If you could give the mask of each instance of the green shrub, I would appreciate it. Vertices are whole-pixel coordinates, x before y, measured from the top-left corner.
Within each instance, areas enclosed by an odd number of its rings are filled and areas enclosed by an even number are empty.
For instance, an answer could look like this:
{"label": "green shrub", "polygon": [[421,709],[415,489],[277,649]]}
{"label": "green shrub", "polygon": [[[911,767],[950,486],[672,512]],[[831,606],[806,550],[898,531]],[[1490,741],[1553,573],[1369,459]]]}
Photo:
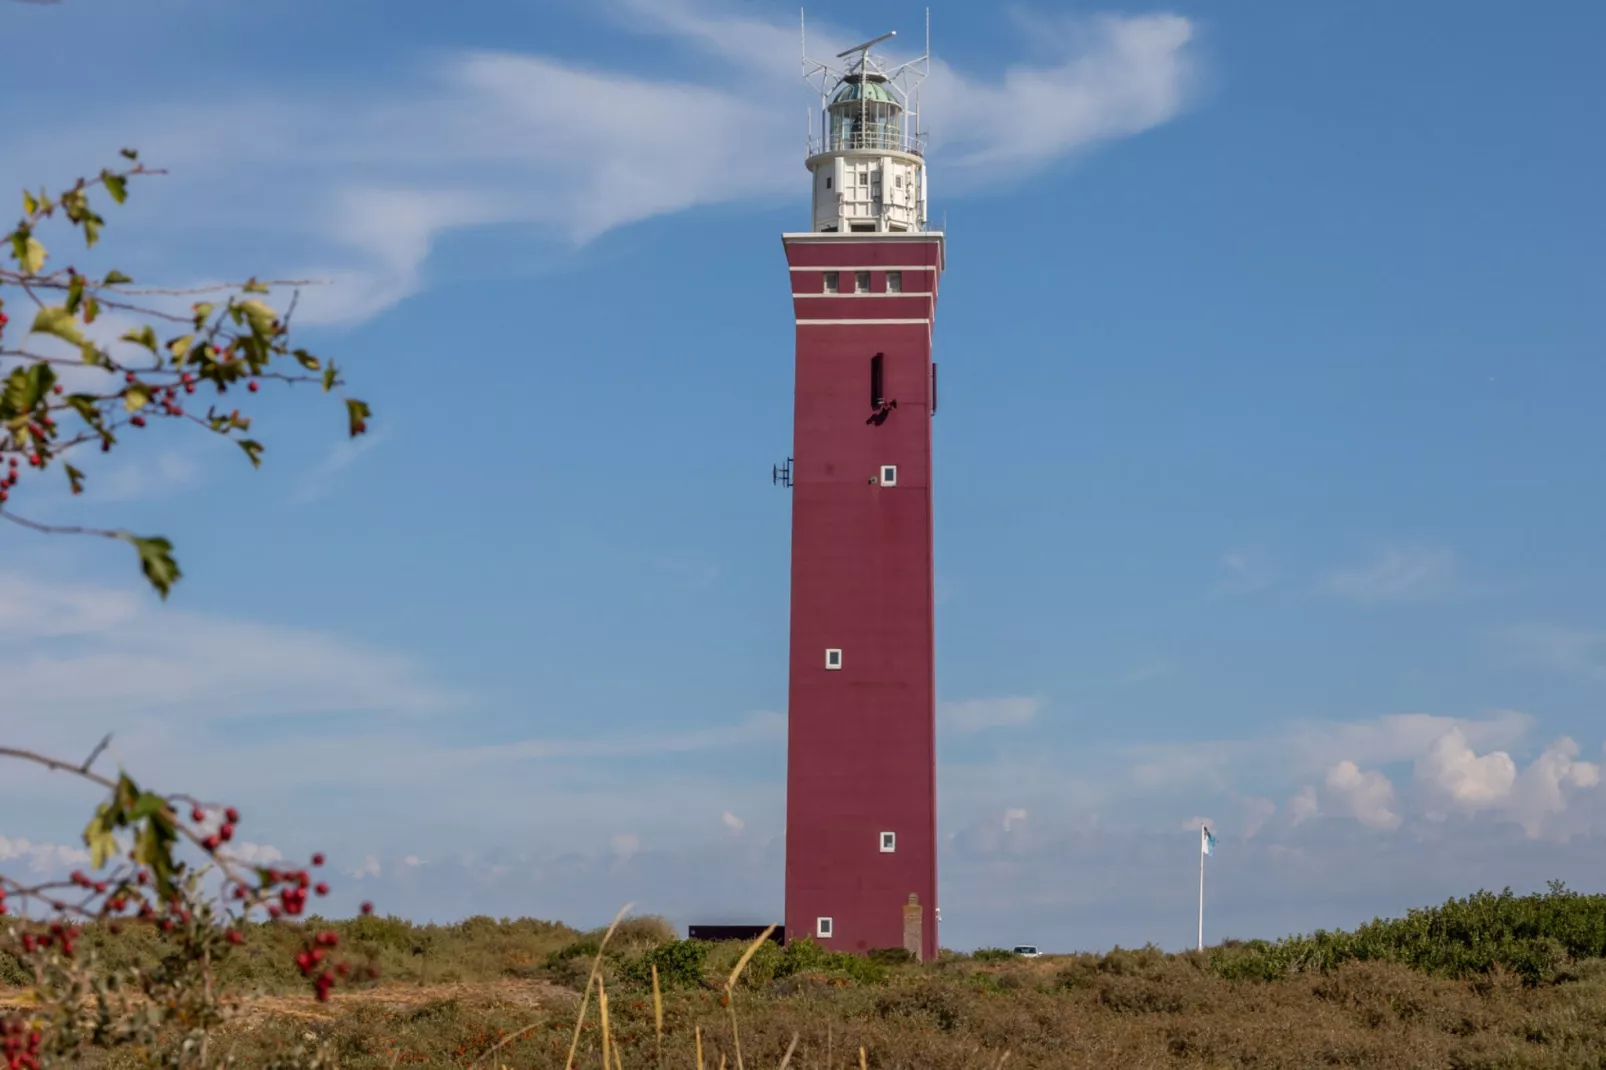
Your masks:
{"label": "green shrub", "polygon": [[1013,950],[991,947],[979,949],[971,953],[970,957],[973,961],[984,962],[1012,960],[1019,957]]}
{"label": "green shrub", "polygon": [[630,960],[623,969],[624,976],[643,984],[651,984],[652,969],[656,967],[660,988],[693,987],[703,985],[704,971],[711,945],[702,940],[672,940],[652,948]]}
{"label": "green shrub", "polygon": [[1375,919],[1351,933],[1322,931],[1272,942],[1256,941],[1211,950],[1210,965],[1215,974],[1232,979],[1275,980],[1297,972],[1325,972],[1350,961],[1382,961],[1402,964],[1436,976],[1467,978],[1503,971],[1518,976],[1528,985],[1555,982],[1573,962],[1606,956],[1606,895],[1583,895],[1569,890],[1560,882],[1551,882],[1547,892],[1518,897],[1508,888],[1497,894],[1484,891],[1431,908],[1411,910],[1403,919]]}

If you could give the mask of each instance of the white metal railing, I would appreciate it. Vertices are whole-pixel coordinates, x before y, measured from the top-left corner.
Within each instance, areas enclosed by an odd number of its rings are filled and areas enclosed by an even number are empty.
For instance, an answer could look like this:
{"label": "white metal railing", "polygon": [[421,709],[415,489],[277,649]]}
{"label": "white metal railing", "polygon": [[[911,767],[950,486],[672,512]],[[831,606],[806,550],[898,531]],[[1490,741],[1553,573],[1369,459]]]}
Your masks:
{"label": "white metal railing", "polygon": [[830,134],[823,136],[811,136],[809,140],[809,155],[851,150],[891,151],[923,156],[925,144],[922,138],[905,134],[902,130],[882,128]]}

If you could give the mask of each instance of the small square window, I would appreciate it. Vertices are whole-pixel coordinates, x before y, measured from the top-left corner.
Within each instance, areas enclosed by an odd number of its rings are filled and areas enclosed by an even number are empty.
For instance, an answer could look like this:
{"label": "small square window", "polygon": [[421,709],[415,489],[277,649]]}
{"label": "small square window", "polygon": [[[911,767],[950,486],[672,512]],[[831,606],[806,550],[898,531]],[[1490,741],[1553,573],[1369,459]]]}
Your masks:
{"label": "small square window", "polygon": [[823,273],[823,291],[827,293],[835,293],[839,291],[839,273],[834,271],[828,271]]}
{"label": "small square window", "polygon": [[867,171],[862,170],[858,172],[858,185],[863,186],[867,186],[869,183],[869,175]]}
{"label": "small square window", "polygon": [[883,465],[880,469],[880,474],[879,481],[882,486],[896,486],[897,482],[897,467],[894,465]]}
{"label": "small square window", "polygon": [[901,271],[888,271],[886,274],[886,286],[887,292],[896,293],[902,291],[902,282]]}
{"label": "small square window", "polygon": [[903,188],[903,177],[900,173],[899,175],[895,176],[895,188]]}
{"label": "small square window", "polygon": [[869,291],[870,287],[870,272],[866,271],[859,271],[855,273],[855,292],[864,293]]}
{"label": "small square window", "polygon": [[882,831],[879,838],[881,853],[894,853],[896,846],[896,836],[895,832],[887,831]]}
{"label": "small square window", "polygon": [[831,938],[833,934],[833,919],[829,917],[817,917],[816,934],[817,938],[826,939]]}
{"label": "small square window", "polygon": [[825,187],[828,191],[833,188],[833,176],[827,175],[825,178]]}
{"label": "small square window", "polygon": [[843,654],[841,648],[828,648],[825,653],[825,667],[829,670],[839,670],[842,668]]}

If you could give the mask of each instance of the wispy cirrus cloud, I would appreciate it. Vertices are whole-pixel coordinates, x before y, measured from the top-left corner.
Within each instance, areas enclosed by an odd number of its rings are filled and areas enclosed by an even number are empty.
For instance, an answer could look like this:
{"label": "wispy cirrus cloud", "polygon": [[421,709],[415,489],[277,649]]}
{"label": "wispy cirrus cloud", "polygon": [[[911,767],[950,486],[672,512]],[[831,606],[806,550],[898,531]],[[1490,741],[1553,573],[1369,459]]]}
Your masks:
{"label": "wispy cirrus cloud", "polygon": [[940,727],[955,733],[972,733],[995,728],[1018,726],[1031,722],[1042,708],[1042,700],[1027,696],[1006,696],[941,703],[938,709],[938,722]]}
{"label": "wispy cirrus cloud", "polygon": [[[195,242],[218,225],[252,230],[252,265],[208,262],[209,269],[271,269],[281,277],[329,279],[333,284],[304,291],[297,318],[302,324],[359,322],[416,292],[425,284],[424,265],[438,237],[453,229],[495,224],[536,227],[575,244],[635,221],[706,205],[774,201],[796,196],[805,88],[797,80],[796,28],[719,0],[615,0],[597,9],[631,31],[661,34],[686,50],[722,57],[715,74],[699,61],[678,74],[643,76],[551,56],[487,50],[448,52],[398,78],[357,91],[342,85],[340,109],[328,108],[329,91],[303,71],[283,86],[234,95],[211,84],[193,95],[138,100],[90,122],[18,130],[0,172],[0,185],[32,183],[43,170],[77,166],[109,144],[137,143],[149,159],[172,172],[150,195],[158,204],[182,202]],[[981,189],[1005,175],[1012,184],[1074,153],[1164,124],[1192,100],[1197,63],[1192,24],[1178,15],[1057,19],[1050,56],[984,77],[938,60],[926,88],[924,119],[934,131],[933,168],[951,188]],[[818,25],[811,30],[821,54],[830,55],[861,31]],[[729,91],[731,64],[741,70],[743,93]],[[182,247],[186,235],[167,229],[165,247]],[[130,219],[128,240],[138,242],[139,219]]]}
{"label": "wispy cirrus cloud", "polygon": [[1322,586],[1327,593],[1344,600],[1363,605],[1414,602],[1445,596],[1458,591],[1457,557],[1449,547],[1425,545],[1396,545],[1384,547],[1368,561],[1331,572],[1323,581]]}

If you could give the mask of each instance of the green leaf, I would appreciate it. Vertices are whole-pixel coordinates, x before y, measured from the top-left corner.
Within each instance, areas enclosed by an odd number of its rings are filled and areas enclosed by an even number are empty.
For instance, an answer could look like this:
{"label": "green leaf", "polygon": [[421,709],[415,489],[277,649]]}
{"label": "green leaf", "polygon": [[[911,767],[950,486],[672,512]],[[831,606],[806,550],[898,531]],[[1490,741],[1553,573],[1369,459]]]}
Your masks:
{"label": "green leaf", "polygon": [[192,309],[192,318],[194,326],[198,331],[202,328],[206,320],[216,306],[212,303],[206,302],[202,302],[194,305]]}
{"label": "green leaf", "polygon": [[264,448],[262,444],[253,440],[239,440],[238,445],[246,452],[254,467],[260,467],[262,453]]}
{"label": "green leaf", "polygon": [[150,792],[145,792],[140,794],[129,811],[129,819],[134,822],[153,816],[162,815],[167,812],[169,808],[167,800],[160,795]]}
{"label": "green leaf", "polygon": [[254,334],[261,335],[266,335],[271,331],[273,322],[277,317],[277,313],[267,305],[259,300],[249,299],[238,303],[236,307],[245,315]]}
{"label": "green leaf", "polygon": [[84,843],[90,850],[92,868],[101,869],[117,851],[118,846],[112,833],[109,807],[103,803],[85,829],[83,835]]}
{"label": "green leaf", "polygon": [[91,342],[86,340],[80,343],[81,358],[84,364],[89,365],[105,364],[104,354]]}
{"label": "green leaf", "polygon": [[134,281],[131,277],[117,270],[111,270],[106,276],[103,281],[102,286],[109,286],[127,284]]}
{"label": "green leaf", "polygon": [[182,576],[181,570],[172,555],[172,543],[164,537],[139,537],[126,532],[121,532],[117,535],[135,547],[139,555],[142,570],[147,579],[165,601],[172,587]]}
{"label": "green leaf", "polygon": [[371,414],[369,406],[364,402],[354,399],[347,399],[346,403],[351,437],[356,437],[366,431],[366,423]]}
{"label": "green leaf", "polygon": [[40,206],[39,202],[30,191],[24,190],[23,194],[25,215],[31,216],[38,211]]}
{"label": "green leaf", "polygon": [[176,360],[182,361],[189,348],[194,336],[187,335],[170,340],[167,344],[168,350]]}
{"label": "green leaf", "polygon": [[108,170],[102,170],[101,175],[102,183],[114,201],[119,204],[123,204],[126,199],[126,180],[121,176],[113,173]]}
{"label": "green leaf", "polygon": [[47,258],[46,249],[32,236],[29,228],[21,227],[11,235],[13,257],[24,274],[37,274],[42,268]]}
{"label": "green leaf", "polygon": [[34,333],[53,335],[73,344],[83,343],[83,336],[71,311],[63,306],[49,306],[39,309],[30,330]]}
{"label": "green leaf", "polygon": [[72,493],[77,494],[82,492],[84,475],[82,471],[69,464],[64,464],[65,470],[70,482]]}
{"label": "green leaf", "polygon": [[242,287],[242,291],[246,293],[266,294],[270,292],[268,287],[258,282],[256,279],[252,278],[245,283]]}
{"label": "green leaf", "polygon": [[100,230],[104,223],[103,219],[98,215],[88,212],[82,222],[82,226],[85,238],[86,247],[92,247],[98,242]]}
{"label": "green leaf", "polygon": [[307,370],[316,371],[320,369],[320,362],[318,358],[304,349],[297,349],[293,351],[293,355],[298,362]]}
{"label": "green leaf", "polygon": [[83,303],[84,289],[84,277],[75,273],[71,276],[65,308],[69,314],[77,315]]}
{"label": "green leaf", "polygon": [[3,394],[0,398],[0,417],[11,419],[22,417],[24,423],[45,398],[55,382],[56,376],[53,367],[41,362],[14,368],[6,378]]}
{"label": "green leaf", "polygon": [[121,155],[130,160],[137,160],[138,156],[137,150],[129,148],[125,148],[119,151]]}
{"label": "green leaf", "polygon": [[325,392],[331,391],[336,382],[337,376],[337,371],[335,362],[332,361],[325,367],[323,377],[323,388]]}
{"label": "green leaf", "polygon": [[128,386],[124,392],[124,401],[126,410],[131,413],[136,412],[152,401],[152,395],[150,390],[145,384],[136,382]]}
{"label": "green leaf", "polygon": [[67,396],[66,403],[87,423],[93,426],[99,426],[101,422],[101,416],[96,403],[96,398],[92,395],[78,393]]}
{"label": "green leaf", "polygon": [[121,340],[144,346],[154,354],[157,353],[157,337],[153,328],[148,324],[136,329],[131,329],[122,336]]}

